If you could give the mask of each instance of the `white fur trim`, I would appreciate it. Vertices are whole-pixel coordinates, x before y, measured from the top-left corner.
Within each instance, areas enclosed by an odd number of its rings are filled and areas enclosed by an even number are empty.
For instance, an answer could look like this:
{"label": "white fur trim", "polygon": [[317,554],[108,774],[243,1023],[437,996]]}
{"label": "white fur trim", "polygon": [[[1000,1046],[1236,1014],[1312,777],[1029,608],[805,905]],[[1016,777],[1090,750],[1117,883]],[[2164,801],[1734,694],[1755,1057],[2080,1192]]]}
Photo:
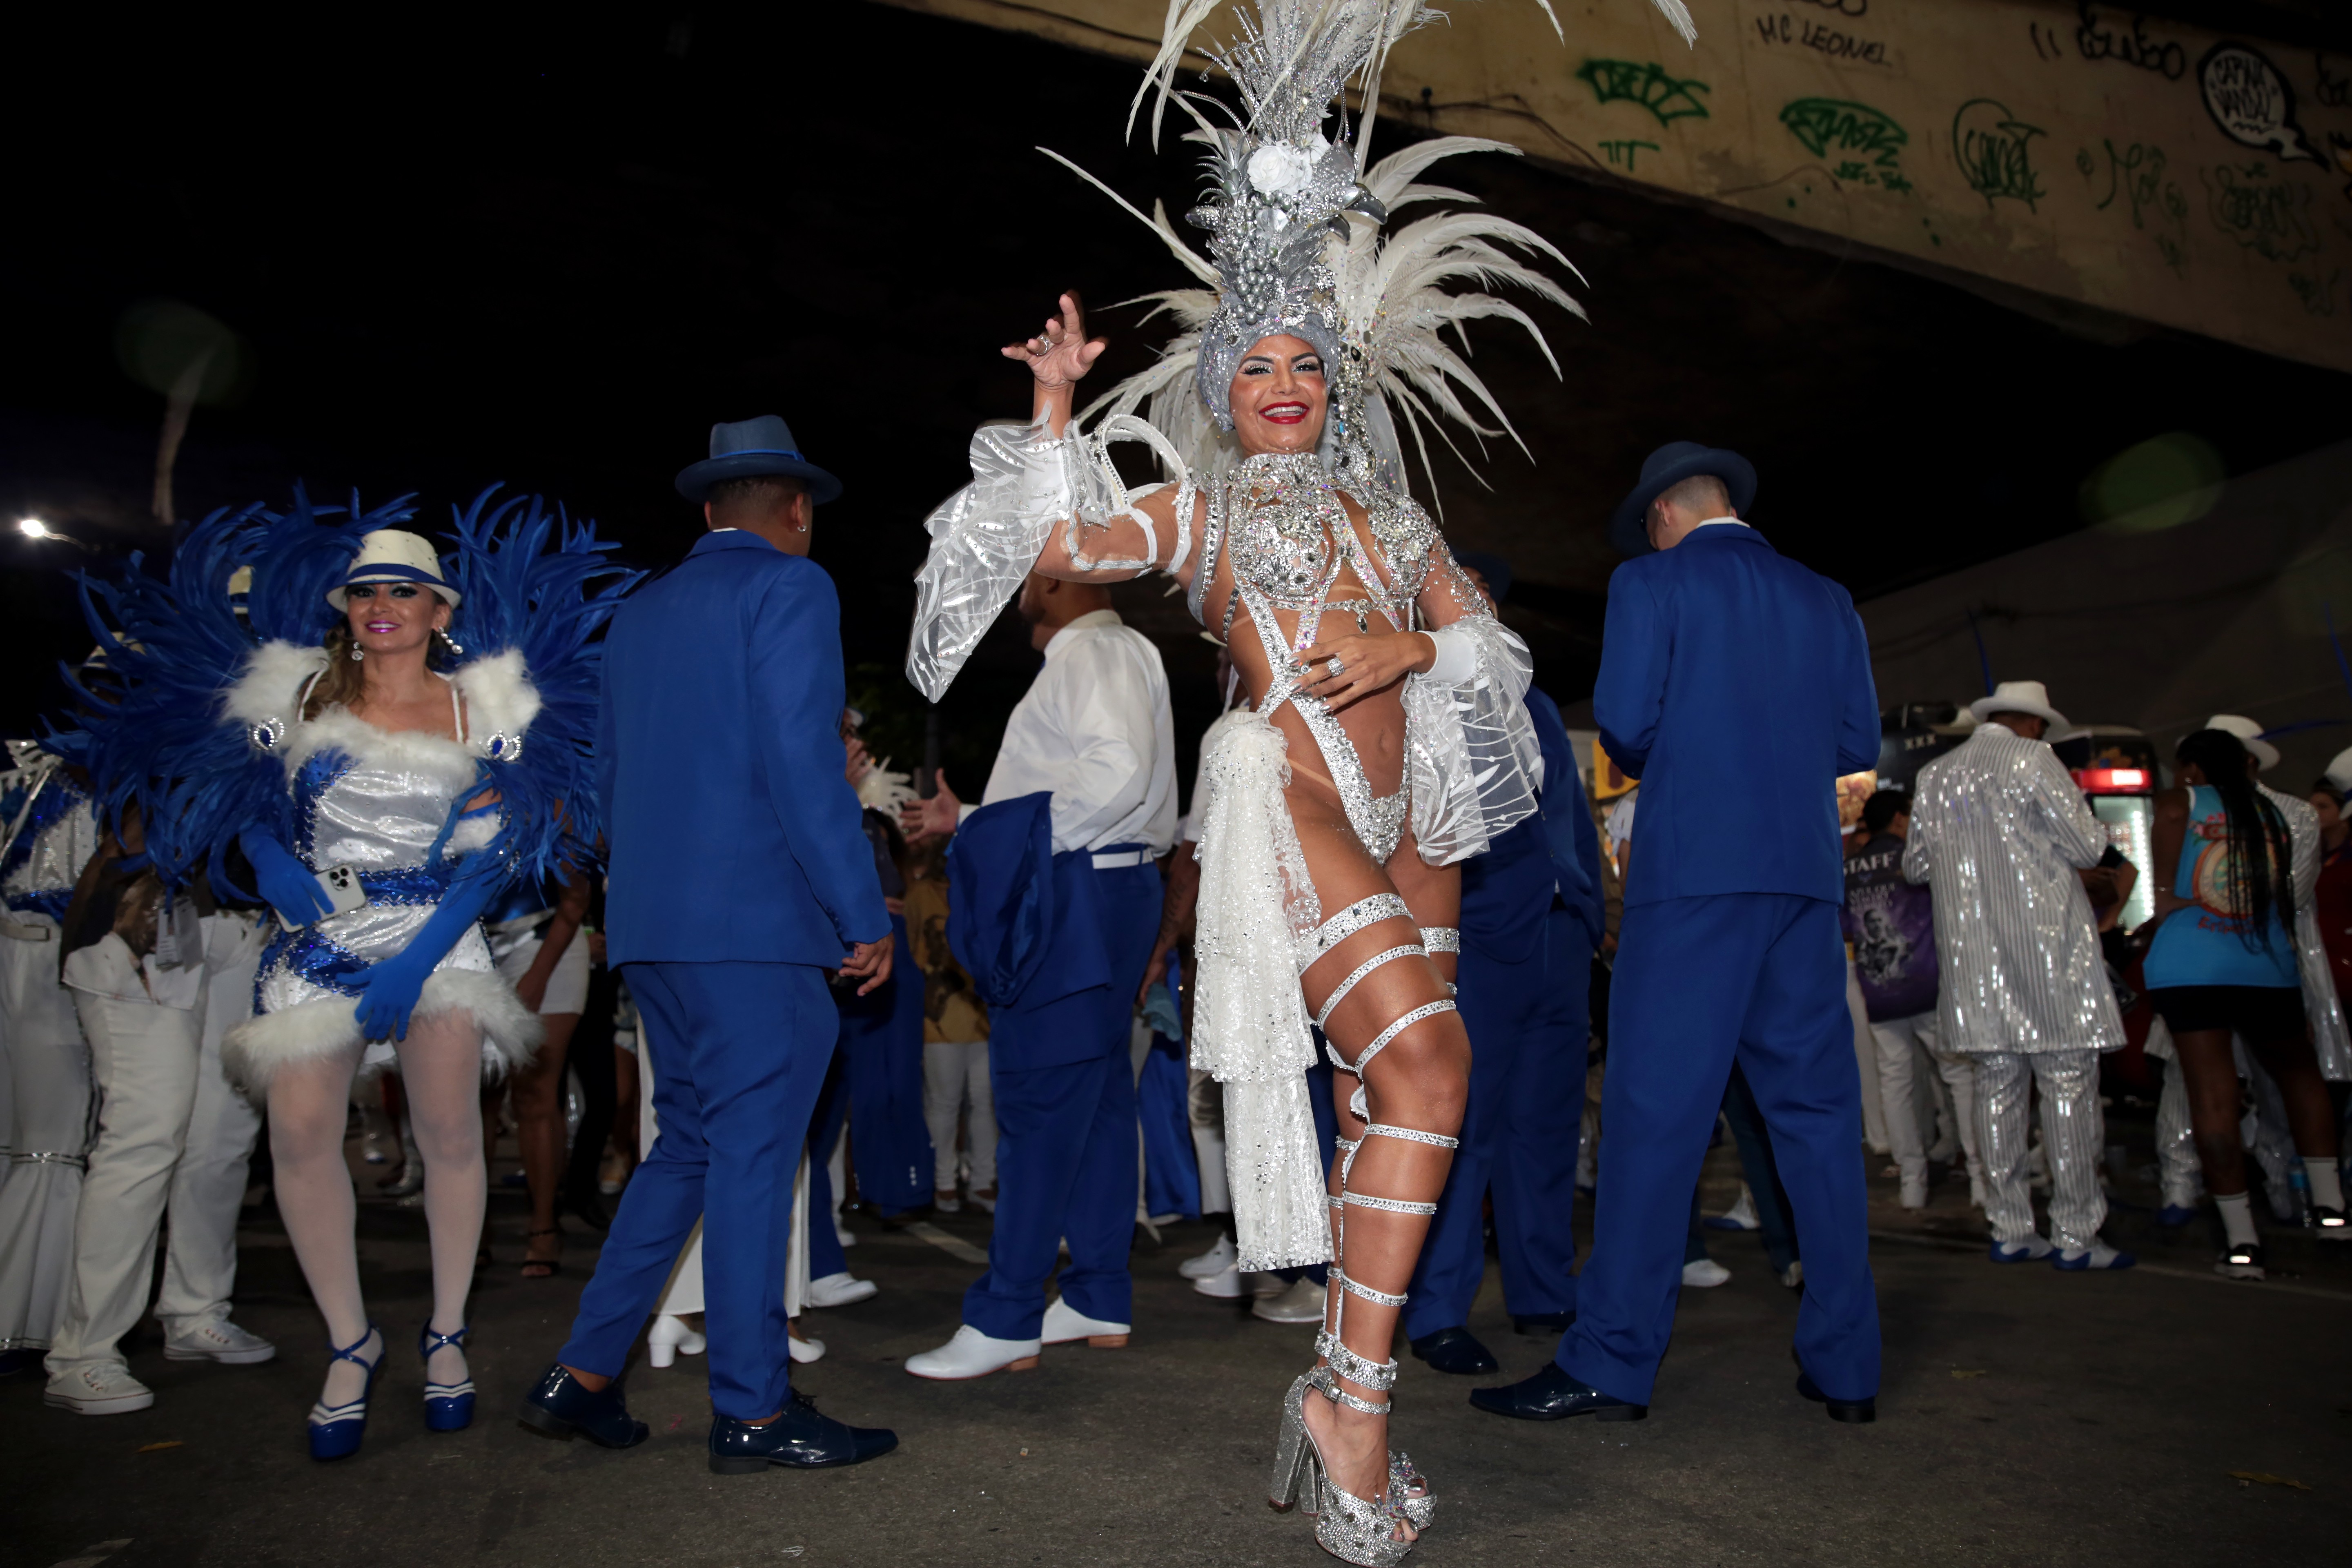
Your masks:
{"label": "white fur trim", "polygon": [[[231,1080],[255,1095],[264,1093],[276,1069],[289,1063],[320,1059],[350,1051],[361,1044],[355,1000],[338,996],[313,1001],[278,1012],[257,1016],[230,1031],[222,1043],[223,1066]],[[544,1037],[541,1020],[524,1007],[509,984],[499,976],[470,970],[441,969],[426,978],[412,1022],[453,1010],[469,1011],[481,1031],[485,1078],[497,1079],[529,1064]]]}
{"label": "white fur trim", "polygon": [[362,768],[422,774],[453,795],[465,792],[477,777],[476,752],[445,737],[418,731],[387,731],[356,717],[340,706],[330,706],[310,721],[295,726],[278,750],[289,776],[312,756],[324,752],[339,752]]}
{"label": "white fur trim", "polygon": [[224,716],[250,726],[274,718],[292,721],[299,694],[305,681],[326,668],[327,658],[323,648],[273,640],[252,651],[238,679],[223,695]]}
{"label": "white fur trim", "polygon": [[514,648],[473,660],[457,670],[451,679],[467,703],[467,729],[473,750],[478,754],[492,733],[502,733],[510,739],[520,739],[541,709],[541,698],[530,680],[521,651]]}

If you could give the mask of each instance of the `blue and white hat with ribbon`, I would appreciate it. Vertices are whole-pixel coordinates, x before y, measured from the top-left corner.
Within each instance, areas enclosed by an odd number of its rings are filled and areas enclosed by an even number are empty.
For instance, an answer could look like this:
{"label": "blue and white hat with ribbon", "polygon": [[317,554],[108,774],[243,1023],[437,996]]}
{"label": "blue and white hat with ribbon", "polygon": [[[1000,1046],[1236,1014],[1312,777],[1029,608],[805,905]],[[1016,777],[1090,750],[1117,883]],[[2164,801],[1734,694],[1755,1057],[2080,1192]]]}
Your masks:
{"label": "blue and white hat with ribbon", "polygon": [[461,602],[461,595],[446,580],[436,552],[426,538],[402,530],[383,529],[366,533],[341,584],[327,593],[327,599],[339,613],[347,609],[347,587],[363,584],[407,582],[428,587],[454,607]]}

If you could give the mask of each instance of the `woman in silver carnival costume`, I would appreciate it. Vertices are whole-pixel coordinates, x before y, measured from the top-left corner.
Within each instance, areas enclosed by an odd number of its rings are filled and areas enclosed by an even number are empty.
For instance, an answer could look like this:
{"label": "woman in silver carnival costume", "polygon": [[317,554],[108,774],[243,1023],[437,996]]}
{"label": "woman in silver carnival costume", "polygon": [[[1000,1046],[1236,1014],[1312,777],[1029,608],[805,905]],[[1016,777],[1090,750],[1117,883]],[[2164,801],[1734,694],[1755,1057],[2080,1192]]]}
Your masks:
{"label": "woman in silver carnival costume", "polygon": [[[1146,221],[1206,288],[1153,295],[1187,327],[1156,364],[1073,419],[1073,388],[1099,354],[1070,295],[1038,336],[1003,350],[1034,377],[1031,424],[982,429],[970,448],[974,481],[932,513],[908,670],[935,701],[1026,574],[1105,583],[1161,570],[1185,586],[1192,612],[1227,647],[1250,701],[1223,718],[1203,742],[1195,1064],[1224,1081],[1231,1184],[1244,1270],[1330,1262],[1330,1309],[1314,1365],[1285,1400],[1269,1500],[1287,1510],[1306,1485],[1320,1545],[1351,1563],[1396,1563],[1432,1518],[1427,1485],[1385,1445],[1396,1316],[1452,1159],[1465,1098],[1471,1047],[1451,998],[1461,862],[1532,811],[1542,763],[1521,700],[1532,672],[1524,644],[1498,623],[1405,484],[1391,407],[1402,411],[1426,459],[1424,427],[1444,415],[1482,436],[1511,433],[1491,395],[1438,333],[1476,317],[1502,317],[1542,335],[1519,308],[1485,294],[1445,294],[1448,279],[1508,284],[1574,310],[1566,293],[1520,258],[1566,259],[1533,232],[1502,219],[1450,212],[1381,235],[1391,210],[1458,194],[1413,181],[1440,158],[1507,144],[1436,138],[1369,164],[1366,123],[1323,133],[1351,79],[1372,103],[1387,48],[1433,12],[1374,0],[1260,0],[1235,41],[1208,51],[1240,92],[1243,112],[1219,126],[1215,102],[1170,91],[1174,68],[1213,0],[1178,0],[1143,91],[1192,115],[1214,189],[1190,220],[1210,232],[1208,258],[1186,247],[1161,215]],[[1312,1059],[1312,1024],[1355,1087],[1339,1110],[1339,1157],[1320,1173],[1303,1073]],[[1105,452],[1121,438],[1149,444],[1171,482],[1130,493]]]}
{"label": "woman in silver carnival costume", "polygon": [[[278,1210],[327,1326],[332,1358],[307,1428],[312,1458],[334,1460],[357,1451],[387,1345],[362,1303],[355,1251],[355,1198],[341,1147],[354,1073],[398,1064],[424,1162],[435,1301],[418,1339],[428,1429],[461,1430],[472,1417],[465,1310],[486,1204],[486,1178],[478,1103],[480,1080],[530,1061],[541,1024],[496,973],[478,921],[489,899],[519,879],[541,877],[595,841],[597,812],[588,753],[596,699],[595,635],[633,576],[612,564],[590,529],[518,499],[489,510],[488,492],[457,518],[453,556],[403,528],[409,508],[326,510],[218,512],[191,529],[174,552],[168,583],[133,574],[121,584],[92,584],[91,620],[124,690],[91,724],[91,768],[110,813],[138,805],[159,871],[176,888],[205,873],[225,896],[265,899],[280,916],[257,980],[257,1016],[224,1041],[224,1067],[268,1106]],[[226,584],[240,563],[253,568],[243,619],[233,615]]]}

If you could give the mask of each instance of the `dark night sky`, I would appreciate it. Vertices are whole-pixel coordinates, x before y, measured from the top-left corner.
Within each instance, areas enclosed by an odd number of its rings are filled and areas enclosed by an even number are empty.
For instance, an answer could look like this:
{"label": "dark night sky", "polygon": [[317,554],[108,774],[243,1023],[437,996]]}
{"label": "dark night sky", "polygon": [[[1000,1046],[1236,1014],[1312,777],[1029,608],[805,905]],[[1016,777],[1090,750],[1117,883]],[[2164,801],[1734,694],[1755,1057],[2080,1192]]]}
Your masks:
{"label": "dark night sky", "polygon": [[[179,466],[180,512],[284,495],[298,478],[323,497],[418,490],[427,523],[493,479],[561,498],[655,564],[684,551],[700,521],[669,489],[714,420],[776,411],[848,488],[821,516],[816,555],[841,584],[848,653],[905,763],[913,693],[896,680],[925,511],[961,480],[964,441],[981,418],[1026,412],[1024,374],[994,353],[1073,284],[1100,305],[1181,280],[1150,237],[1032,148],[1050,143],[1140,204],[1191,205],[1189,163],[1119,139],[1135,67],[882,6],[849,4],[677,14],[624,5],[549,18],[377,19],[313,12],[290,25],[142,13],[45,37],[14,18],[8,245],[0,248],[0,517],[36,512],[116,550],[142,534],[162,401],[118,364],[116,324],[141,300],[184,300],[226,321],[249,350],[250,373],[234,405],[198,409]],[[1497,447],[1487,490],[1442,464],[1441,493],[1456,542],[1506,551],[1528,585],[1510,609],[1559,699],[1589,691],[1608,566],[1602,522],[1651,446],[1687,436],[1742,448],[1764,475],[1756,519],[1782,549],[1866,592],[1979,561],[2078,525],[2076,487],[2096,462],[2154,434],[2196,431],[2242,473],[2340,436],[2346,378],[2171,333],[2105,347],[1932,281],[1533,167],[1493,157],[1451,164],[1445,177],[1548,235],[1583,268],[1591,325],[1543,310],[1565,380],[1498,326],[1473,340],[1537,460]],[[0,550],[11,663],[27,675],[79,643],[55,553],[8,536]],[[975,788],[1000,716],[1034,666],[1016,627],[1001,627],[946,708],[951,761]],[[1167,651],[1188,735],[1209,711],[1208,647],[1149,584],[1124,599]],[[1103,380],[1144,364],[1155,338],[1128,331],[1137,312],[1097,312],[1115,342]],[[0,720],[22,733],[47,683],[20,678]]]}

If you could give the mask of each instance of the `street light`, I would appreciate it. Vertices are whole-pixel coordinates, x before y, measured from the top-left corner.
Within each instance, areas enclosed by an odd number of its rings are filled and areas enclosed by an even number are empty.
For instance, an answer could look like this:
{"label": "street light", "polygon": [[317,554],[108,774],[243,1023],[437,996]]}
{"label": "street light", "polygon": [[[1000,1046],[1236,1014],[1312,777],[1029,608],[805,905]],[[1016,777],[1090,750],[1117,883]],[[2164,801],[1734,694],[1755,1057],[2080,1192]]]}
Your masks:
{"label": "street light", "polygon": [[18,529],[26,536],[37,540],[50,537],[51,531],[44,521],[37,517],[28,517],[19,521]]}

